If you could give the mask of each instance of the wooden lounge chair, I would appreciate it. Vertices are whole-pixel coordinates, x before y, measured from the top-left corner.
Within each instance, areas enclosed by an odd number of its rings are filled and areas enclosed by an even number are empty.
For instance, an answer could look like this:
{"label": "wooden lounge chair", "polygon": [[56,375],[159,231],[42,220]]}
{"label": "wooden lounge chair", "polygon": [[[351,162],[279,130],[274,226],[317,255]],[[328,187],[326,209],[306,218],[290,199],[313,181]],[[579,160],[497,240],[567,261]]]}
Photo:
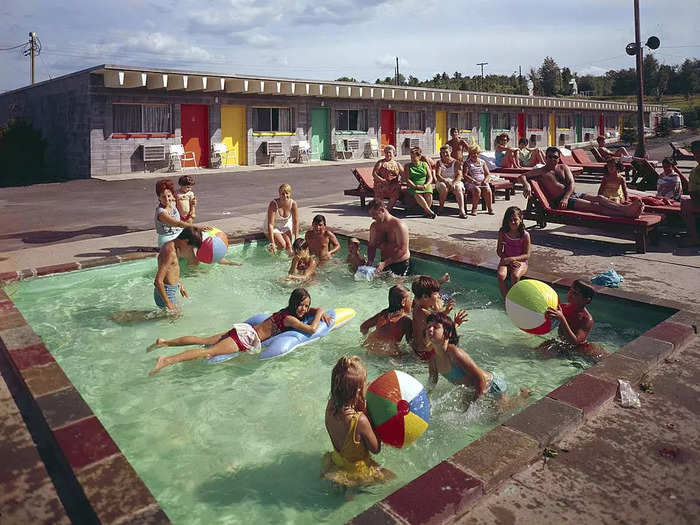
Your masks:
{"label": "wooden lounge chair", "polygon": [[672,158],[675,160],[694,160],[694,157],[692,153],[686,149],[682,147],[677,143],[673,142],[669,143],[672,148]]}
{"label": "wooden lounge chair", "polygon": [[[509,201],[511,196],[515,193],[513,182],[505,179],[502,175],[498,174],[500,178],[505,180],[500,180],[490,181],[489,185],[491,189],[492,197],[492,203],[495,203],[497,191],[503,192],[506,201]],[[465,185],[465,206],[469,203],[471,203],[471,192]],[[484,210],[487,208],[483,194],[480,201],[481,205],[481,209]]]}
{"label": "wooden lounge chair", "polygon": [[646,253],[648,235],[656,233],[655,228],[663,220],[660,215],[644,213],[637,219],[609,216],[590,212],[553,208],[537,181],[529,180],[533,191],[524,214],[525,218],[535,220],[540,227],[545,228],[548,221],[554,223],[590,227],[600,226],[605,232],[612,231],[632,232],[634,236],[637,253]]}
{"label": "wooden lounge chair", "polygon": [[591,152],[593,156],[597,162],[605,162],[605,158],[602,154],[597,147],[593,146],[592,148],[591,146]]}
{"label": "wooden lounge chair", "polygon": [[645,212],[649,213],[658,214],[675,217],[680,217],[680,202],[672,200],[670,204],[649,204],[649,196],[657,200],[655,192],[645,192],[633,190],[628,190],[628,195],[630,198],[635,197],[642,199],[645,204]]}
{"label": "wooden lounge chair", "polygon": [[[635,159],[632,163],[634,169],[630,183],[635,185],[637,190],[656,190],[660,172],[646,159]],[[682,189],[683,193],[687,193],[689,181],[686,175],[680,172],[679,176],[681,180]],[[638,178],[640,181],[636,182]]]}
{"label": "wooden lounge chair", "polygon": [[[586,151],[582,149],[572,150],[572,156],[577,166],[581,166],[586,173],[605,173],[605,161],[599,162],[591,160]],[[627,178],[633,167],[631,163],[625,162],[621,162]]]}
{"label": "wooden lounge chair", "polygon": [[344,190],[344,195],[353,196],[358,196],[360,199],[361,207],[365,208],[366,202],[366,198],[374,196],[374,179],[372,175],[373,167],[359,167],[351,170],[353,174],[358,182],[358,188]]}

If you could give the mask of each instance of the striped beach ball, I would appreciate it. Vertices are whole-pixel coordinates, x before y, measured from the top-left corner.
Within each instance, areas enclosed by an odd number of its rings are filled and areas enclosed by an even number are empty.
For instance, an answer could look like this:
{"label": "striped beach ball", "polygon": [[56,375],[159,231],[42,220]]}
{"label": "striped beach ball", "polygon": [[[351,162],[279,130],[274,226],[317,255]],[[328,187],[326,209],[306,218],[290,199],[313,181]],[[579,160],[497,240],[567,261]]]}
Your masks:
{"label": "striped beach ball", "polygon": [[554,289],[545,283],[532,279],[526,279],[518,282],[508,292],[505,303],[506,311],[513,323],[520,329],[529,333],[541,335],[550,332],[553,323],[543,315],[548,307],[557,308],[559,303],[559,299]]}
{"label": "striped beach ball", "polygon": [[383,442],[397,448],[402,448],[414,442],[427,429],[430,418],[430,407],[426,392],[422,384],[412,376],[397,370],[393,370],[383,374],[370,384],[366,396],[367,410],[374,429]]}
{"label": "striped beach ball", "polygon": [[199,262],[210,264],[210,263],[219,261],[226,255],[228,246],[228,238],[222,231],[216,228],[211,228],[213,229],[203,231],[202,234],[203,239],[200,247],[197,251],[196,257]]}

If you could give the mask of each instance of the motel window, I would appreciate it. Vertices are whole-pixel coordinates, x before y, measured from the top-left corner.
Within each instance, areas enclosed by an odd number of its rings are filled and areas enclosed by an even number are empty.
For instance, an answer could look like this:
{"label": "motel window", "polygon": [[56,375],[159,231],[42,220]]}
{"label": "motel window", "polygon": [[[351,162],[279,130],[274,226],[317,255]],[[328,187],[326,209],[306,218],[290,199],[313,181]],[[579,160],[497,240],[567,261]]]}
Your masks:
{"label": "motel window", "polygon": [[561,129],[570,128],[571,126],[571,120],[570,115],[566,114],[559,114],[557,115],[556,116],[556,127]]}
{"label": "motel window", "polygon": [[527,129],[544,129],[544,119],[542,114],[527,114]]}
{"label": "motel window", "polygon": [[172,133],[172,120],[171,105],[167,104],[113,104],[112,108],[113,116],[113,133]]}
{"label": "motel window", "polygon": [[293,125],[291,108],[253,108],[253,132],[294,132]]}
{"label": "motel window", "polygon": [[367,110],[359,110],[345,109],[343,110],[336,110],[336,130],[341,131],[367,131]]}
{"label": "motel window", "polygon": [[473,113],[471,112],[463,112],[461,113],[453,112],[448,114],[448,128],[455,128],[459,130],[472,130],[474,126]]}
{"label": "motel window", "polygon": [[425,131],[423,112],[419,111],[403,111],[398,113],[398,122],[400,130],[404,130]]}
{"label": "motel window", "polygon": [[582,117],[582,127],[587,128],[596,128],[597,126],[596,118],[594,114],[586,113],[584,113]]}
{"label": "motel window", "polygon": [[511,130],[511,113],[492,113],[492,129],[496,130]]}

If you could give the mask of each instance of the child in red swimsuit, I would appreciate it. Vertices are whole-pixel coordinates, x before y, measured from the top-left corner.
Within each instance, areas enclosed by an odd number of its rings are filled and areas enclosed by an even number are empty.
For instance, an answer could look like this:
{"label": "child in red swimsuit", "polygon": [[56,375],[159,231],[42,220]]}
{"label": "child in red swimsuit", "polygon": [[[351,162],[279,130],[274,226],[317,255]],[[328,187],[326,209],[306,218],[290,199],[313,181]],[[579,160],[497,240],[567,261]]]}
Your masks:
{"label": "child in red swimsuit", "polygon": [[[521,210],[514,205],[506,209],[498,236],[497,253],[501,258],[497,272],[498,283],[501,294],[504,300],[510,287],[516,284],[527,272],[531,243],[529,234],[525,229]],[[506,281],[510,278],[510,284]]]}
{"label": "child in red swimsuit", "polygon": [[[411,335],[412,322],[410,316],[412,305],[411,293],[403,285],[395,285],[390,288],[388,297],[389,306],[362,323],[360,327],[362,334],[368,336],[363,344],[369,352],[386,355],[396,355],[400,353],[398,345],[405,336],[407,340]],[[369,333],[372,327],[376,328],[373,332]]]}

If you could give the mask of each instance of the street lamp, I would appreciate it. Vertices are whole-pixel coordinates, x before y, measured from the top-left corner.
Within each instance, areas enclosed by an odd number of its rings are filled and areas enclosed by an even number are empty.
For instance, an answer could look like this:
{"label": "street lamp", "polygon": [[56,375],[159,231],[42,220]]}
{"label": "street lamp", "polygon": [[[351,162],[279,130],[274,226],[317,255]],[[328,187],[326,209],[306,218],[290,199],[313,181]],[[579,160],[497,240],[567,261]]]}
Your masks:
{"label": "street lamp", "polygon": [[[637,91],[637,113],[638,141],[635,156],[643,158],[646,154],[646,150],[644,132],[644,118],[643,114],[644,108],[643,66],[643,45],[641,45],[639,15],[639,0],[634,0],[635,32],[635,42],[629,43],[626,47],[626,53],[629,55],[636,55]],[[653,50],[659,48],[660,40],[655,36],[649,37],[645,45]]]}

